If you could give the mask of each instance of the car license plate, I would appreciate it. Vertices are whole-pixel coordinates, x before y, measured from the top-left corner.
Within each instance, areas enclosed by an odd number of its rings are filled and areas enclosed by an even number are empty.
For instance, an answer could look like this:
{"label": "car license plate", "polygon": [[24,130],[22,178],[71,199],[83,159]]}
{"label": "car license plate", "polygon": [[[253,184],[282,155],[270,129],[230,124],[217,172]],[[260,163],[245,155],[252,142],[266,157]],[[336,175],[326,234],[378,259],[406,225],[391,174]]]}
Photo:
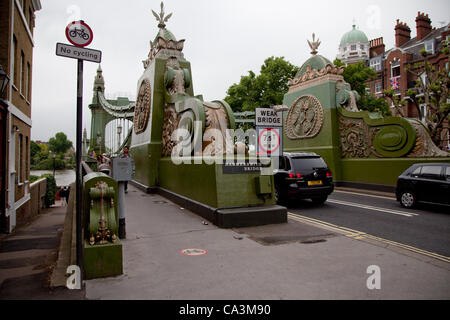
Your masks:
{"label": "car license plate", "polygon": [[322,185],[322,181],[321,180],[317,180],[315,181],[308,181],[308,186],[318,185]]}

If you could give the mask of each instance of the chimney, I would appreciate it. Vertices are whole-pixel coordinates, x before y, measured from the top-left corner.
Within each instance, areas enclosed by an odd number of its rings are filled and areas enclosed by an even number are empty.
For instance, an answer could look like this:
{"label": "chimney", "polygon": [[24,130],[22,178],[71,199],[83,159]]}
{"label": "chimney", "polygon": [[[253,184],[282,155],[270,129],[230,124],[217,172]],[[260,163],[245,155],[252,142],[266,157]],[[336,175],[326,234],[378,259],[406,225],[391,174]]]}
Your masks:
{"label": "chimney", "polygon": [[407,24],[399,21],[399,19],[397,19],[397,23],[395,27],[395,41],[396,47],[400,47],[411,39],[410,35],[411,31]]}
{"label": "chimney", "polygon": [[369,41],[370,45],[370,57],[373,58],[371,57],[382,55],[385,51],[385,47],[383,39],[383,37],[380,37]]}
{"label": "chimney", "polygon": [[424,38],[432,31],[431,20],[429,19],[428,14],[424,14],[419,11],[417,16],[415,20],[416,22],[417,41],[418,40],[420,40]]}

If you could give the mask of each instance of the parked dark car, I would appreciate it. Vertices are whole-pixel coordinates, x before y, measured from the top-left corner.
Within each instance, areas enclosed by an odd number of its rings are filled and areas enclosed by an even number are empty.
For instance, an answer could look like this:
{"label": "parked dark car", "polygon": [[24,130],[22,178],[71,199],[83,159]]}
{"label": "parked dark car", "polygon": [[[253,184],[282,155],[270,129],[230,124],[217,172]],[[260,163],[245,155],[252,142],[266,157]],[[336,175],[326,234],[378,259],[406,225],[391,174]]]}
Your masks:
{"label": "parked dark car", "polygon": [[411,208],[418,202],[427,202],[450,205],[450,164],[442,163],[422,163],[420,164],[414,164],[398,177],[396,189],[396,198],[404,208]]}
{"label": "parked dark car", "polygon": [[314,153],[300,153],[285,153],[279,157],[279,169],[274,171],[275,191],[278,204],[286,200],[299,199],[310,199],[315,203],[324,203],[329,195],[333,192],[334,188],[332,177],[332,173],[323,159],[318,155]]}

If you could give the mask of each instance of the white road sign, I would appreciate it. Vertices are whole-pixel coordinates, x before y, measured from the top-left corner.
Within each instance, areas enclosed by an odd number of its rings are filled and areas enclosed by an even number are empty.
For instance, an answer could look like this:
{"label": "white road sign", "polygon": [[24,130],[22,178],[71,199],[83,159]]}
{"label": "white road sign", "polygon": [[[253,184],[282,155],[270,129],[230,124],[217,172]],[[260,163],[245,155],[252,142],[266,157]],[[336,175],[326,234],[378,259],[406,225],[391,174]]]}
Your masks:
{"label": "white road sign", "polygon": [[282,117],[282,112],[276,112],[272,109],[266,108],[256,108],[255,111],[255,122],[256,126],[278,127],[282,127],[283,126]]}
{"label": "white road sign", "polygon": [[56,55],[71,58],[90,61],[99,63],[101,62],[102,52],[98,50],[89,49],[85,48],[82,48],[61,43],[57,43],[56,48]]}
{"label": "white road sign", "polygon": [[81,21],[75,21],[71,23],[67,26],[65,31],[67,39],[71,43],[76,46],[83,47],[87,46],[92,42],[93,38],[93,34],[92,30],[84,21],[80,20]]}
{"label": "white road sign", "polygon": [[258,147],[257,154],[260,155],[275,156],[281,154],[282,136],[282,128],[257,128],[258,140]]}

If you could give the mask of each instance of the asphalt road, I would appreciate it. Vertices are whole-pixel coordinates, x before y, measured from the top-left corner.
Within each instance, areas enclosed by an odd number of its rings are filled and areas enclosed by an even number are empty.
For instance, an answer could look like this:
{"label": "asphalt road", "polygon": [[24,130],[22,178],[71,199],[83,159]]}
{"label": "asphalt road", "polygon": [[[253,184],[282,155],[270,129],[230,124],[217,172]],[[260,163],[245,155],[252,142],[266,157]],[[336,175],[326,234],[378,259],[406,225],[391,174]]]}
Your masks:
{"label": "asphalt road", "polygon": [[393,198],[353,193],[346,191],[335,191],[324,205],[316,205],[308,200],[293,201],[288,204],[288,212],[327,222],[339,226],[349,228],[378,237],[397,242],[442,255],[450,258],[450,207],[427,204],[420,204],[414,209],[405,209]]}

